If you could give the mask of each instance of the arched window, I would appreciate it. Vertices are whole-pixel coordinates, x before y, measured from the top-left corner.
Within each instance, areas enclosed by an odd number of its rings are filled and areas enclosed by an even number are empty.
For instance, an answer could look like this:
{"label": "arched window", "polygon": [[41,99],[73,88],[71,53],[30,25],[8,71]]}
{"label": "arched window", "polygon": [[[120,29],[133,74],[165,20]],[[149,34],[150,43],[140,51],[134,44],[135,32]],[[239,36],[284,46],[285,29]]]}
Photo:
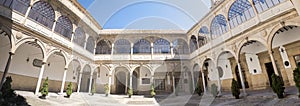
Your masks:
{"label": "arched window", "polygon": [[26,12],[30,4],[30,0],[0,0],[0,4],[1,4],[12,9],[17,11],[24,15]]}
{"label": "arched window", "polygon": [[85,33],[82,28],[78,27],[75,31],[75,32],[74,36],[73,41],[74,42],[79,45],[79,46],[84,47],[86,37]]}
{"label": "arched window", "polygon": [[117,40],[114,44],[114,53],[117,54],[130,54],[131,52],[131,44],[128,40],[122,39]]}
{"label": "arched window", "polygon": [[154,52],[155,53],[170,53],[170,42],[162,38],[158,39],[154,42],[153,46]]}
{"label": "arched window", "polygon": [[207,27],[205,26],[204,26],[200,28],[199,33],[202,34],[209,34],[209,31]]}
{"label": "arched window", "polygon": [[201,47],[207,43],[207,39],[206,36],[198,36],[198,40],[199,48]]}
{"label": "arched window", "polygon": [[181,39],[176,39],[178,40],[175,40],[171,43],[173,43],[173,49],[175,54],[188,54],[189,52],[189,48],[187,43],[185,43],[187,42]]}
{"label": "arched window", "polygon": [[97,44],[96,50],[96,54],[111,54],[111,50],[112,50],[111,44],[109,40],[100,40]]}
{"label": "arched window", "polygon": [[71,40],[73,27],[72,24],[72,23],[69,19],[69,18],[65,16],[61,16],[60,18],[59,16],[57,23],[56,21],[55,32],[56,32],[62,35],[70,40]]}
{"label": "arched window", "polygon": [[133,49],[133,53],[151,53],[151,45],[149,41],[144,39],[141,39],[139,40],[134,44]]}
{"label": "arched window", "polygon": [[253,0],[253,2],[255,6],[256,10],[257,8],[258,13],[260,13],[267,10],[272,7],[282,2],[287,1],[285,0]]}
{"label": "arched window", "polygon": [[192,34],[190,41],[190,53],[191,53],[197,49],[198,49],[197,40],[197,38],[193,35]]}
{"label": "arched window", "polygon": [[231,28],[234,28],[239,25],[246,21],[255,16],[254,10],[251,5],[249,1],[247,0],[236,0],[231,6],[228,13],[229,23]]}
{"label": "arched window", "polygon": [[215,17],[214,18],[211,24],[211,28],[210,30],[212,35],[212,39],[213,39],[227,32],[228,30],[226,18],[222,15],[220,14]]}
{"label": "arched window", "polygon": [[95,41],[93,37],[92,36],[89,36],[88,40],[87,38],[86,49],[87,50],[92,53],[94,53]]}
{"label": "arched window", "polygon": [[39,1],[35,3],[32,7],[29,14],[29,18],[30,18],[49,28],[52,29],[55,18],[55,14],[54,11],[52,7],[49,3],[43,1]]}

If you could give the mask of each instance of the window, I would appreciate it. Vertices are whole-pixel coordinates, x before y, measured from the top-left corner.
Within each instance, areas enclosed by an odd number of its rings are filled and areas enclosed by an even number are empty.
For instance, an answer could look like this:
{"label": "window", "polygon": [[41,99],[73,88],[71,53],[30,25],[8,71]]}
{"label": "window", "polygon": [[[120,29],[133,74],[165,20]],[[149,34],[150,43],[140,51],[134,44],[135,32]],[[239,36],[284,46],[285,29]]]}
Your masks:
{"label": "window", "polygon": [[191,53],[197,49],[198,49],[197,40],[197,38],[193,35],[192,34],[190,41],[190,53]]}
{"label": "window", "polygon": [[139,53],[151,53],[151,46],[150,42],[144,39],[141,39],[139,40],[134,44],[133,49],[133,53],[136,53],[134,54]]}
{"label": "window", "polygon": [[153,50],[154,48],[154,53],[170,53],[170,42],[164,39],[161,38],[155,41],[153,47],[154,45]]}
{"label": "window", "polygon": [[150,84],[150,78],[142,78],[142,84]]}
{"label": "window", "polygon": [[185,43],[187,42],[181,39],[176,39],[178,40],[174,40],[173,43],[173,49],[175,54],[188,54],[189,52],[189,48],[187,43]]}
{"label": "window", "polygon": [[207,43],[207,40],[205,36],[198,36],[198,41],[199,47],[201,47]]}
{"label": "window", "polygon": [[209,31],[207,27],[205,26],[204,26],[200,28],[199,33],[202,34],[209,34]]}
{"label": "window", "polygon": [[72,24],[72,23],[69,19],[69,18],[65,16],[61,16],[60,18],[59,16],[57,23],[56,21],[55,32],[56,32],[62,35],[70,40],[71,40],[73,27]]}
{"label": "window", "polygon": [[227,32],[228,30],[226,18],[222,15],[220,14],[221,15],[217,15],[213,20],[211,24],[211,30],[210,28],[212,36],[211,38],[213,39]]}
{"label": "window", "polygon": [[253,0],[253,2],[255,6],[256,10],[257,8],[258,13],[259,13],[263,12],[276,5],[282,2],[287,1],[285,0]]}
{"label": "window", "polygon": [[90,36],[87,41],[86,46],[86,51],[87,49],[90,53],[94,54],[95,41],[93,37]]}
{"label": "window", "polygon": [[299,66],[300,64],[300,55],[295,55],[297,56],[294,56],[295,61],[297,66]]}
{"label": "window", "polygon": [[131,45],[129,41],[124,39],[120,39],[116,41],[114,45],[114,53],[119,54],[130,54],[131,52]]}
{"label": "window", "polygon": [[1,4],[12,9],[17,11],[24,15],[26,12],[29,6],[30,2],[30,0],[0,0],[0,4]]}
{"label": "window", "polygon": [[111,50],[112,50],[110,41],[106,40],[100,40],[97,44],[96,50],[96,54],[111,54]]}
{"label": "window", "polygon": [[49,3],[41,1],[39,1],[35,3],[32,7],[29,13],[29,18],[30,18],[49,28],[52,29],[54,21],[55,21],[55,15],[54,11],[52,7]]}
{"label": "window", "polygon": [[[231,6],[228,13],[229,23],[231,24],[229,24],[231,28],[234,28],[239,25],[246,21],[255,16],[254,10],[251,5],[249,1],[247,0],[236,0]],[[238,23],[235,23],[236,22]]]}
{"label": "window", "polygon": [[82,28],[78,27],[75,31],[74,38],[73,37],[73,42],[77,44],[82,47],[84,47],[86,37],[85,33]]}
{"label": "window", "polygon": [[165,90],[165,79],[155,79],[155,90]]}

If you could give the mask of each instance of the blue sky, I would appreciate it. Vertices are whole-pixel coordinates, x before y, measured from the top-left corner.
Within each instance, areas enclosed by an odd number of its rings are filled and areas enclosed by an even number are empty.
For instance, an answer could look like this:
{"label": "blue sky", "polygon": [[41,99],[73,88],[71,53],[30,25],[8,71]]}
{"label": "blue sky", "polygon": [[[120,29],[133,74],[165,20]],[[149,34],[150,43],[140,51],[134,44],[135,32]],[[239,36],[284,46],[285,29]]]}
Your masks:
{"label": "blue sky", "polygon": [[193,26],[197,22],[209,11],[210,5],[210,0],[78,0],[92,15],[104,29],[166,29],[187,30]]}

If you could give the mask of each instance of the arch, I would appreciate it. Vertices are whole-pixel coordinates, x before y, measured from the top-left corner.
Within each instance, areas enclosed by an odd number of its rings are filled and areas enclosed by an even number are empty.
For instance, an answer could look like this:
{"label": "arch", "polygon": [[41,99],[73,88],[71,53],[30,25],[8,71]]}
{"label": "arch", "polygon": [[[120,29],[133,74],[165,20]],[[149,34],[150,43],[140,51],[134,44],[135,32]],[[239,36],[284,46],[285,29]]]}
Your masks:
{"label": "arch", "polygon": [[217,54],[216,61],[215,63],[218,64],[218,59],[219,61],[220,56],[226,53],[230,53],[234,58],[236,60],[238,60],[236,54],[235,55],[234,51],[226,49],[224,50],[223,50]]}
{"label": "arch", "polygon": [[281,24],[279,24],[275,25],[267,36],[267,45],[269,45],[269,48],[267,48],[271,50],[273,47],[272,46],[273,38],[275,37],[278,30],[285,26],[300,26],[300,23],[294,22],[286,22],[285,21],[284,26]]}
{"label": "arch", "polygon": [[139,53],[151,53],[151,45],[149,41],[145,39],[142,39],[138,40],[138,41],[134,43],[133,50],[133,52],[134,54]]}
{"label": "arch", "polygon": [[48,3],[43,1],[39,1],[35,3],[34,3],[29,13],[29,18],[30,18],[49,28],[52,29],[55,19],[55,13],[53,7]]}
{"label": "arch", "polygon": [[[44,59],[44,61],[47,61],[51,55],[57,53],[57,55],[60,55],[64,58],[66,66],[68,63],[68,58],[66,53],[64,53],[66,52],[60,49],[54,49],[50,51],[49,51]],[[66,67],[68,66],[64,67],[64,68],[68,68]]]}
{"label": "arch", "polygon": [[255,15],[255,14],[254,10],[252,6],[248,0],[238,0],[234,1],[229,10],[228,15],[229,24],[231,28],[234,28],[250,19],[254,17]]}
{"label": "arch", "polygon": [[156,40],[155,40],[153,44],[154,53],[170,53],[170,42],[165,39],[161,38],[160,38]]}
{"label": "arch", "polygon": [[90,65],[89,64],[85,64],[83,68],[82,73],[91,73],[92,71],[92,69]]}
{"label": "arch", "polygon": [[14,49],[15,47],[15,43],[16,39],[14,35],[12,33],[10,29],[12,28],[8,28],[8,26],[1,24],[0,25],[0,34],[3,34],[5,36],[6,34],[9,39],[11,49]]}
{"label": "arch", "polygon": [[96,54],[111,54],[112,47],[111,46],[111,42],[109,40],[103,39],[101,40],[97,43],[96,50]]}
{"label": "arch", "polygon": [[130,54],[131,52],[131,44],[128,40],[124,39],[120,39],[118,40],[114,43],[114,47],[113,50],[114,48],[114,53],[117,54]]}
{"label": "arch", "polygon": [[212,37],[211,37],[212,39],[216,38],[221,35],[225,33],[229,30],[228,28],[226,19],[224,15],[220,14],[216,16],[215,16],[211,23],[211,25],[210,29]]}
{"label": "arch", "polygon": [[240,54],[242,49],[245,45],[245,44],[253,41],[261,43],[263,45],[268,49],[268,47],[267,43],[263,38],[259,37],[255,36],[257,37],[252,37],[244,40],[240,42],[238,47],[236,56],[238,57],[236,57],[239,61],[240,57]]}
{"label": "arch", "polygon": [[56,24],[54,31],[62,35],[66,38],[70,40],[71,40],[72,35],[73,27],[72,23],[68,17],[63,15],[64,16],[60,16],[57,21]]}
{"label": "arch", "polygon": [[46,57],[46,49],[44,43],[40,40],[36,38],[30,37],[28,38],[26,38],[22,39],[16,43],[15,49],[11,49],[13,50],[10,52],[14,53],[15,53],[15,52],[21,45],[26,43],[33,42],[37,44],[37,47],[38,45],[41,49],[43,57]]}
{"label": "arch", "polygon": [[190,39],[190,43],[189,41],[190,45],[190,53],[191,53],[196,50],[198,49],[197,40],[196,36],[194,35],[192,35]]}
{"label": "arch", "polygon": [[24,15],[26,12],[30,4],[30,1],[32,0],[1,0],[0,3],[1,4],[12,9],[17,11]]}
{"label": "arch", "polygon": [[77,27],[79,28],[76,28],[75,33],[73,38],[73,42],[77,44],[82,47],[84,47],[84,45],[86,42],[86,35],[84,31],[81,27]]}
{"label": "arch", "polygon": [[95,42],[94,38],[91,36],[89,36],[86,43],[86,51],[87,49],[90,53],[94,54]]}
{"label": "arch", "polygon": [[189,49],[188,45],[186,41],[182,39],[177,39],[172,42],[173,44],[173,49],[175,54],[188,54],[189,53]]}
{"label": "arch", "polygon": [[209,34],[209,30],[207,26],[202,26],[199,31],[200,34]]}
{"label": "arch", "polygon": [[270,8],[271,8],[276,5],[281,4],[279,3],[283,2],[287,0],[251,0],[253,1],[253,5],[254,5],[258,13],[264,12],[265,11],[269,9]]}

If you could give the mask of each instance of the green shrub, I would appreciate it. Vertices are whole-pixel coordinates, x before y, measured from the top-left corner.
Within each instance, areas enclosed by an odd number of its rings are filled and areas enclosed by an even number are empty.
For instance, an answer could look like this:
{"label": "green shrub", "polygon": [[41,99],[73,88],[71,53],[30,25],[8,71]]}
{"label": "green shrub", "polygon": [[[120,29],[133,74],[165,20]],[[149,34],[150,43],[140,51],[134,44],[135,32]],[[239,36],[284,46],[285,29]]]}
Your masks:
{"label": "green shrub", "polygon": [[12,78],[9,76],[8,76],[3,84],[0,94],[0,106],[29,106],[29,105],[24,97],[20,95],[17,95],[14,91],[11,86]]}
{"label": "green shrub", "polygon": [[105,95],[108,96],[109,90],[109,85],[107,84],[104,85]]}
{"label": "green shrub", "polygon": [[199,84],[198,84],[195,90],[196,94],[197,93],[200,97],[202,93],[203,92]]}
{"label": "green shrub", "polygon": [[282,78],[274,74],[273,73],[271,77],[272,79],[272,90],[276,93],[278,98],[284,98],[284,95],[283,95],[285,87],[284,86],[283,80],[281,79]]}
{"label": "green shrub", "polygon": [[67,97],[70,97],[72,93],[72,83],[70,81],[69,83],[66,90]]}
{"label": "green shrub", "polygon": [[298,94],[299,92],[298,96],[300,99],[300,66],[298,65],[299,66],[295,69],[294,69],[293,73],[294,79],[295,84],[298,89]]}
{"label": "green shrub", "polygon": [[93,96],[96,92],[96,84],[93,84],[92,91],[91,92]]}
{"label": "green shrub", "polygon": [[235,79],[232,79],[232,83],[231,87],[232,95],[237,99],[239,99],[240,91],[238,83]]}
{"label": "green shrub", "polygon": [[218,94],[218,86],[216,84],[212,84],[211,87],[211,92],[214,97],[216,97]]}
{"label": "green shrub", "polygon": [[128,89],[128,95],[130,99],[133,94],[133,90],[132,89]]}
{"label": "green shrub", "polygon": [[150,91],[151,97],[154,97],[156,95],[155,90],[153,85],[151,85],[151,93]]}
{"label": "green shrub", "polygon": [[48,78],[47,76],[40,91],[43,97],[47,96],[48,94]]}

